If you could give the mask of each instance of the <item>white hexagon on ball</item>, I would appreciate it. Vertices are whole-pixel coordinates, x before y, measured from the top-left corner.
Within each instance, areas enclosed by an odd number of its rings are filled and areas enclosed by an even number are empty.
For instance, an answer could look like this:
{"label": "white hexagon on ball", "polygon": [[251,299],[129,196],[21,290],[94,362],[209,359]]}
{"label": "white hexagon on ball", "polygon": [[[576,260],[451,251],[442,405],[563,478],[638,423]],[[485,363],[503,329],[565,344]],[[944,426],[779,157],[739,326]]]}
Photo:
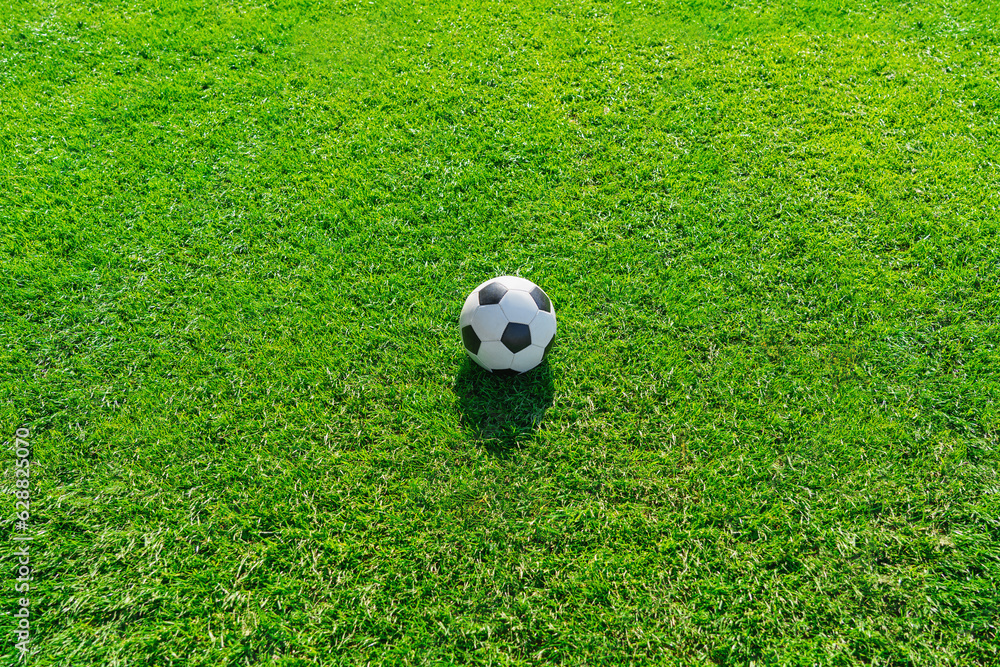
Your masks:
{"label": "white hexagon on ball", "polygon": [[537,344],[544,348],[553,340],[557,326],[554,313],[551,313],[542,311],[538,313],[529,325],[533,344]]}
{"label": "white hexagon on ball", "polygon": [[492,372],[504,371],[518,373],[527,372],[541,363],[551,348],[556,330],[555,309],[547,294],[537,285],[529,280],[515,276],[500,276],[478,285],[464,302],[459,321],[464,345],[469,356],[479,365]]}
{"label": "white hexagon on ball", "polygon": [[467,298],[464,304],[461,312],[459,324],[463,327],[472,323],[472,319],[479,304],[478,297],[478,292],[474,291]]}
{"label": "white hexagon on ball", "polygon": [[536,285],[529,280],[515,276],[503,276],[495,280],[501,281],[509,290],[520,290],[526,292],[530,292]]}
{"label": "white hexagon on ball", "polygon": [[500,341],[487,341],[482,344],[480,349],[476,356],[478,363],[488,370],[496,370],[510,368],[514,358],[514,354]]}
{"label": "white hexagon on ball", "polygon": [[472,318],[471,323],[476,333],[482,341],[499,340],[504,331],[508,321],[500,305],[487,305],[485,306],[479,306],[475,311]]}
{"label": "white hexagon on ball", "polygon": [[539,312],[538,307],[532,297],[527,291],[517,290],[509,290],[503,297],[499,304],[509,322],[529,324]]}
{"label": "white hexagon on ball", "polygon": [[510,368],[515,371],[523,373],[539,365],[544,357],[545,351],[543,347],[533,344],[514,354]]}

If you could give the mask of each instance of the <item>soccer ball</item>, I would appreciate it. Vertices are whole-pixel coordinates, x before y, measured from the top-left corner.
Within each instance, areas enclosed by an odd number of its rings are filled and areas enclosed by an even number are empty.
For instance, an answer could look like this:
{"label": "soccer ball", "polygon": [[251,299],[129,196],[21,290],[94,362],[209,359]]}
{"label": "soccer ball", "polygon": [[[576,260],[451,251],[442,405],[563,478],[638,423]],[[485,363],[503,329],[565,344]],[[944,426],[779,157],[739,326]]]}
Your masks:
{"label": "soccer ball", "polygon": [[467,298],[462,309],[459,322],[466,351],[475,362],[490,372],[507,371],[523,373],[539,365],[552,346],[557,326],[554,308],[549,298],[542,289],[527,279],[511,276],[501,276],[480,284]]}

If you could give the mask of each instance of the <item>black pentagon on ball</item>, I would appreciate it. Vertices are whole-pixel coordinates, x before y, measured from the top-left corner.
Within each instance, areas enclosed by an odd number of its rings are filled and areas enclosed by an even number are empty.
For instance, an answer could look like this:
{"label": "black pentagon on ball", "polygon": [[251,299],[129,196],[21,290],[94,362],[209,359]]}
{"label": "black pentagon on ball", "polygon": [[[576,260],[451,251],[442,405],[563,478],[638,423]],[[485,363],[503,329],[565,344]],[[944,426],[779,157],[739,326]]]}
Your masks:
{"label": "black pentagon on ball", "polygon": [[530,294],[540,311],[551,312],[551,304],[549,299],[545,293],[539,287],[535,286],[530,292]]}
{"label": "black pentagon on ball", "polygon": [[462,328],[462,336],[465,347],[473,354],[477,354],[481,346],[481,342],[472,325],[468,325]]}
{"label": "black pentagon on ball", "polygon": [[515,354],[531,345],[531,338],[529,325],[517,323],[509,323],[506,327],[500,341],[505,345],[505,347]]}
{"label": "black pentagon on ball", "polygon": [[503,377],[511,377],[516,376],[521,374],[520,372],[509,368],[507,369],[495,369],[491,372],[495,375]]}
{"label": "black pentagon on ball", "polygon": [[551,340],[546,344],[544,348],[543,357],[547,355],[554,344],[555,336],[554,334]]}
{"label": "black pentagon on ball", "polygon": [[507,291],[507,288],[499,282],[492,282],[479,291],[479,301],[480,305],[488,305],[499,304],[501,300]]}

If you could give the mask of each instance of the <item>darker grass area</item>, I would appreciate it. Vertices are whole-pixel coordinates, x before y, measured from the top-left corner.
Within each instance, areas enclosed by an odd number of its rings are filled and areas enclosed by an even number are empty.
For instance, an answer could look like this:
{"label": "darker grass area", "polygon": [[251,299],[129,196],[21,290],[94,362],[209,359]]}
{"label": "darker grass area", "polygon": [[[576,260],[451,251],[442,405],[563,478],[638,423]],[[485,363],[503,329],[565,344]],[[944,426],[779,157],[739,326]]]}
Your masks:
{"label": "darker grass area", "polygon": [[518,446],[534,432],[544,421],[546,411],[552,406],[555,387],[552,370],[547,359],[527,374],[512,374],[488,373],[466,358],[456,378],[454,389],[463,423],[473,440],[479,440],[488,451],[501,456],[508,454],[510,449]]}
{"label": "darker grass area", "polygon": [[[994,665],[998,657],[1000,351],[997,13],[986,3],[606,3],[516,3],[17,3],[0,12],[0,423],[7,434],[23,423],[32,430],[32,665],[623,664]],[[456,322],[463,299],[477,283],[500,273],[528,276],[552,296],[561,327],[548,364],[515,379],[483,375],[464,358]],[[13,610],[14,590],[4,584],[0,605]],[[8,564],[15,542],[0,543]]]}

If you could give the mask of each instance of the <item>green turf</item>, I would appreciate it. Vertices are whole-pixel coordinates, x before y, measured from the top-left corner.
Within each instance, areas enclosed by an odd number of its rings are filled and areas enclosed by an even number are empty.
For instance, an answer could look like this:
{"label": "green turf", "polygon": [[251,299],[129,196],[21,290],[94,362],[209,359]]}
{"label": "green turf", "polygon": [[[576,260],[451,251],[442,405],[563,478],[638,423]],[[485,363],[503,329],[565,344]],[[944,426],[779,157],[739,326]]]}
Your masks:
{"label": "green turf", "polygon": [[[81,2],[16,0],[0,9],[0,427],[8,443],[19,425],[32,429],[32,665],[697,665],[1000,665],[1000,347],[1000,14],[992,2],[607,2],[596,0],[485,2]],[[464,358],[456,321],[465,295],[483,280],[507,272],[532,278],[553,298],[561,327],[548,364],[513,381],[486,377]],[[14,498],[5,495],[0,606],[13,613]],[[15,660],[12,618],[0,615],[0,659]],[[4,488],[13,488],[14,455],[5,448]]]}

